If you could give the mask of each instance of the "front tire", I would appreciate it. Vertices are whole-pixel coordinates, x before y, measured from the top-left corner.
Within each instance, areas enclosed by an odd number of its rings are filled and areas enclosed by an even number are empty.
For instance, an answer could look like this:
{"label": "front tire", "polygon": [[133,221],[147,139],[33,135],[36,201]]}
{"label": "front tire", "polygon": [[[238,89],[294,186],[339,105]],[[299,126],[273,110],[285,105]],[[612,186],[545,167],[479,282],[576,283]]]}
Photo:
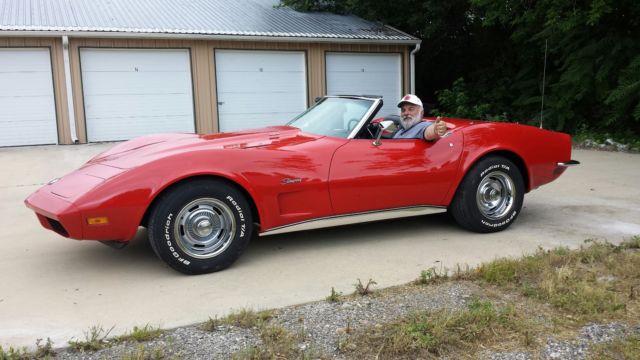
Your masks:
{"label": "front tire", "polygon": [[501,156],[494,156],[483,158],[470,169],[459,186],[449,210],[453,217],[460,226],[469,230],[481,233],[497,232],[507,228],[515,221],[522,207],[524,195],[524,180],[518,167],[511,161]]}
{"label": "front tire", "polygon": [[158,199],[150,218],[148,231],[150,243],[155,253],[172,268],[186,274],[200,274],[218,271],[226,268],[238,259],[248,245],[253,229],[252,217],[249,204],[243,194],[234,187],[222,181],[200,179],[187,182],[170,189]]}

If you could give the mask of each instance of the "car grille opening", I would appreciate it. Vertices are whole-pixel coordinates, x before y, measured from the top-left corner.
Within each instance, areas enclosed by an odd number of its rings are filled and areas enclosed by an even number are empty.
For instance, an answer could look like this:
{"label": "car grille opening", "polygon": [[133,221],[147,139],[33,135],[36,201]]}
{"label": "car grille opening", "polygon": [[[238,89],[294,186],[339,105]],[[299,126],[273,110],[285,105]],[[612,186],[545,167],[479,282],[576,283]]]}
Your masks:
{"label": "car grille opening", "polygon": [[51,225],[52,230],[61,235],[65,237],[69,237],[68,233],[64,228],[61,223],[56,220],[49,218],[47,218],[48,223]]}

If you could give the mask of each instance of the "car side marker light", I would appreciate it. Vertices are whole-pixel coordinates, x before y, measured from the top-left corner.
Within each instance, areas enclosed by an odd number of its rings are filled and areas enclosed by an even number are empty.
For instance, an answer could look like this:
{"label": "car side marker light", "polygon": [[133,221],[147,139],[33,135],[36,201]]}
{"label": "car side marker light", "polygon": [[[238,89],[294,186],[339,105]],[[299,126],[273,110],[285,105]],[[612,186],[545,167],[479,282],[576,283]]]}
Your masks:
{"label": "car side marker light", "polygon": [[109,223],[109,221],[108,217],[92,217],[94,218],[89,218],[87,219],[87,223],[90,225],[105,225]]}

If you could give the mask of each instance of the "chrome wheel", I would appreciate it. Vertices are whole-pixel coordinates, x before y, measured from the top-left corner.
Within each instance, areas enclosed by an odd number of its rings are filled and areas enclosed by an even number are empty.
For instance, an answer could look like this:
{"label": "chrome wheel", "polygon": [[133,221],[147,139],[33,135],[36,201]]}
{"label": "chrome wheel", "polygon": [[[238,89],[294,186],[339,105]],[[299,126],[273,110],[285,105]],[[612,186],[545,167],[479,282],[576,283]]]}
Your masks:
{"label": "chrome wheel", "polygon": [[500,171],[496,171],[490,173],[485,176],[477,187],[476,198],[478,209],[484,217],[493,220],[497,220],[502,218],[509,213],[513,206],[516,195],[516,188],[512,179],[508,174]]}
{"label": "chrome wheel", "polygon": [[226,204],[216,199],[210,198],[201,198],[193,201],[186,205],[178,214],[175,220],[174,234],[178,247],[189,256],[200,259],[205,259],[214,257],[220,254],[226,250],[232,242],[235,234],[236,224],[232,211]]}

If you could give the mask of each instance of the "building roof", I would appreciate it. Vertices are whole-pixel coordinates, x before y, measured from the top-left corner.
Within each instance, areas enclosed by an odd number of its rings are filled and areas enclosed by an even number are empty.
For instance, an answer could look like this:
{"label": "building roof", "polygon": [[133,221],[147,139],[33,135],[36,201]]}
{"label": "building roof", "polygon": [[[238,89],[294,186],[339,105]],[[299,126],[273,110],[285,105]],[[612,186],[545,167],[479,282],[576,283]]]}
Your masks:
{"label": "building roof", "polygon": [[0,0],[0,35],[15,32],[36,32],[40,35],[65,33],[70,36],[81,34],[88,36],[99,34],[121,35],[130,34],[169,35],[193,38],[206,36],[235,37],[297,38],[347,40],[365,40],[408,43],[420,43],[419,39],[388,26],[364,20],[358,17],[315,12],[309,13],[298,12],[288,7],[278,7],[279,0]]}

